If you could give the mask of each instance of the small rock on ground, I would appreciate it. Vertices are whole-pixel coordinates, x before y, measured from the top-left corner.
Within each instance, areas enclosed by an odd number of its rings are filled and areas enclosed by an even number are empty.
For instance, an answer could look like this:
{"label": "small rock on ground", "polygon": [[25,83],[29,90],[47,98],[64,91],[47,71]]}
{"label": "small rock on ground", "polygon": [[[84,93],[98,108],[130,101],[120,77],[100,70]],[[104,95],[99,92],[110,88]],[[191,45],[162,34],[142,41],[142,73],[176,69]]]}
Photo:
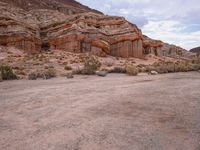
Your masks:
{"label": "small rock on ground", "polygon": [[150,74],[153,75],[158,75],[158,72],[154,71],[151,71]]}
{"label": "small rock on ground", "polygon": [[96,74],[98,76],[105,77],[107,74],[107,72],[103,71],[97,71]]}

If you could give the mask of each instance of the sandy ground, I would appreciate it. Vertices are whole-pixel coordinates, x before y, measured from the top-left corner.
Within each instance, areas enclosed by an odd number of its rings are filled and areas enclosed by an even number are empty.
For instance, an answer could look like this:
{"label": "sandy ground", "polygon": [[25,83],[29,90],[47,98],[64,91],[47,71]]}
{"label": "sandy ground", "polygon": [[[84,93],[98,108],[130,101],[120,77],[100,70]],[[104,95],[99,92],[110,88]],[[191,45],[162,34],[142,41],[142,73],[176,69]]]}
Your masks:
{"label": "sandy ground", "polygon": [[3,150],[97,150],[200,150],[200,74],[193,72],[191,73],[181,73],[152,76],[144,76],[130,77],[125,75],[115,74],[111,74],[104,78],[93,76],[78,76],[74,79],[58,78],[45,81],[41,80],[33,81],[22,80],[18,81],[9,81],[0,83],[0,149]]}

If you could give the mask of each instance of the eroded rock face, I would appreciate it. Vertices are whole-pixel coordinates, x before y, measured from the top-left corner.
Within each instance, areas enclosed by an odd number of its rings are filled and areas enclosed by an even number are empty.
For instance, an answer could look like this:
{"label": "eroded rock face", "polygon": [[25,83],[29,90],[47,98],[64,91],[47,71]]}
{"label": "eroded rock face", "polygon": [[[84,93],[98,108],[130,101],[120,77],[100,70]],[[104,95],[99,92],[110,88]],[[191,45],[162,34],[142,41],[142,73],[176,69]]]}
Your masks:
{"label": "eroded rock face", "polygon": [[176,58],[195,58],[196,56],[196,55],[180,47],[166,43],[163,42],[158,40],[154,40],[144,35],[143,36],[143,40],[144,54],[152,54],[158,56],[164,56]]}
{"label": "eroded rock face", "polygon": [[97,11],[84,6],[73,0],[46,0],[42,1],[36,0],[0,0],[0,25],[0,45],[13,46],[22,49],[28,52],[36,52],[42,50],[60,49],[66,51],[78,53],[83,53],[88,52],[103,57],[107,55],[111,55],[117,57],[125,57],[123,58],[131,57],[142,58],[147,54],[153,54],[159,56],[168,56],[172,57],[181,56],[187,56],[191,54],[182,48],[167,44],[160,41],[151,39],[143,35],[136,25],[130,23],[122,17],[107,16]]}
{"label": "eroded rock face", "polygon": [[142,35],[139,29],[134,25],[127,22],[124,18],[118,17],[112,17],[99,14],[89,13],[84,13],[80,14],[71,16],[68,20],[57,26],[51,26],[44,30],[43,31],[47,34],[49,41],[50,46],[53,50],[54,48],[63,49],[72,52],[90,52],[102,56],[110,55],[120,57],[136,57],[141,58],[143,55],[142,50],[143,52],[142,41]]}
{"label": "eroded rock face", "polygon": [[0,44],[2,45],[9,46],[13,46],[22,49],[27,50],[31,52],[42,49],[41,48],[41,40],[39,36],[39,32],[37,28],[34,28],[30,26],[25,25],[10,18],[8,18],[0,17]]}

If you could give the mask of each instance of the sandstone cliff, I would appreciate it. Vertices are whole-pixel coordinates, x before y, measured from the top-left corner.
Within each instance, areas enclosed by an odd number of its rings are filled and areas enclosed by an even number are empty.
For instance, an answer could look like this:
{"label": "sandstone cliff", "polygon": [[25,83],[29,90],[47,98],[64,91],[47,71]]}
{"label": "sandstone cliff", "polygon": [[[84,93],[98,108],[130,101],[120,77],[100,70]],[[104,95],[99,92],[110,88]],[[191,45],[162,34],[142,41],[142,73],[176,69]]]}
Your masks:
{"label": "sandstone cliff", "polygon": [[131,57],[142,58],[147,54],[154,54],[158,56],[183,57],[189,57],[193,55],[182,48],[164,43],[161,41],[154,40],[144,36],[137,26],[129,22],[122,17],[108,16],[82,5],[76,1],[70,0],[46,0],[42,1],[38,0],[0,0],[0,44],[6,46],[13,46],[24,50],[28,52],[34,52],[42,50],[61,49],[65,51],[80,53],[88,52],[100,56],[112,55],[118,57]]}
{"label": "sandstone cliff", "polygon": [[154,40],[144,35],[143,34],[144,40],[143,38],[144,54],[152,54],[158,56],[166,56],[176,58],[193,58],[197,56],[193,53],[189,52],[186,50],[178,46],[162,42],[163,41],[158,40]]}

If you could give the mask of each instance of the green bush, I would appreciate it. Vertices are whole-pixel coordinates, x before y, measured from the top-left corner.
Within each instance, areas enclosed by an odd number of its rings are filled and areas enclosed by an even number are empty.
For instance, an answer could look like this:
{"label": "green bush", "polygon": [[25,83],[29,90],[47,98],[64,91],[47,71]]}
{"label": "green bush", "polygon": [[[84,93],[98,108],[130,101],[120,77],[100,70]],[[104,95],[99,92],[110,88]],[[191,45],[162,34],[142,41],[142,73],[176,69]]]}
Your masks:
{"label": "green bush", "polygon": [[13,80],[17,79],[16,73],[15,75],[11,67],[7,65],[0,65],[0,69],[1,75],[2,80]]}
{"label": "green bush", "polygon": [[136,66],[131,65],[127,65],[126,68],[126,73],[131,76],[137,76],[138,72],[138,70]]}
{"label": "green bush", "polygon": [[94,56],[90,56],[85,58],[84,67],[82,71],[82,74],[88,75],[92,75],[95,74],[96,71],[100,68],[101,64]]}

